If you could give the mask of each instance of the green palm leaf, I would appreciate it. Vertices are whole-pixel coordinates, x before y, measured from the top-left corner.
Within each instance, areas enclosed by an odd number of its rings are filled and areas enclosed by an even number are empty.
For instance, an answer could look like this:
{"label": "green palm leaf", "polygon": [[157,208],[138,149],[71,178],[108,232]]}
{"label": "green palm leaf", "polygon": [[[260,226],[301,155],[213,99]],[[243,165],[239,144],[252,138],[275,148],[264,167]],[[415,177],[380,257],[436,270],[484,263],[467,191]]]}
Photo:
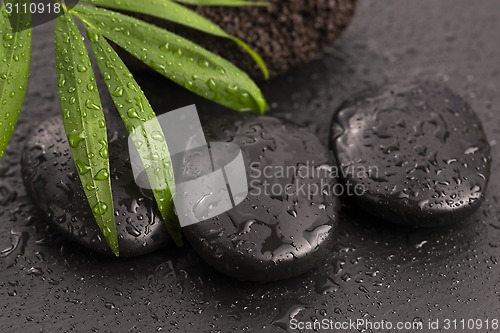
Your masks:
{"label": "green palm leaf", "polygon": [[[177,245],[182,246],[182,236],[180,226],[173,210],[172,196],[169,188],[173,190],[175,185],[171,160],[161,126],[148,100],[128,69],[104,37],[91,27],[86,24],[85,28],[89,38],[91,47],[96,58],[97,63],[121,117],[130,133],[137,133],[142,134],[133,136],[135,144],[146,170],[159,209],[169,232]],[[143,127],[147,121],[147,128]]]}
{"label": "green palm leaf", "polygon": [[[19,14],[14,11],[9,15],[6,11],[6,3],[13,4],[18,1],[12,0],[1,4],[0,23],[0,36],[1,40],[0,45],[0,160],[3,156],[7,145],[13,132],[18,119],[25,96],[29,77],[31,58],[31,43],[32,39],[31,18],[31,14]],[[18,5],[29,3],[29,0],[21,0]]]}
{"label": "green palm leaf", "polygon": [[100,8],[78,5],[73,8],[71,12],[91,27],[117,44],[155,70],[185,88],[213,101],[236,110],[245,111],[257,111],[264,112],[268,107],[260,90],[254,82],[243,72],[226,60],[179,36],[165,30],[126,15]]}
{"label": "green palm leaf", "polygon": [[267,6],[270,4],[266,2],[257,1],[237,0],[175,0],[175,1],[186,4],[190,5],[211,6]]}
{"label": "green palm leaf", "polygon": [[58,80],[60,104],[65,130],[74,160],[87,198],[97,223],[115,256],[119,253],[115,223],[110,178],[107,135],[104,115],[102,109],[101,103],[89,57],[81,35],[72,17],[65,11],[63,15],[56,19],[55,30],[56,69]]}
{"label": "green palm leaf", "polygon": [[230,39],[242,47],[251,56],[261,69],[266,79],[269,77],[268,70],[262,58],[243,41],[227,33],[220,27],[204,17],[185,7],[169,0],[144,0],[140,1],[134,0],[121,0],[118,2],[114,0],[83,0],[96,5],[116,9],[140,13],[157,17],[183,25],[210,34],[220,37]]}

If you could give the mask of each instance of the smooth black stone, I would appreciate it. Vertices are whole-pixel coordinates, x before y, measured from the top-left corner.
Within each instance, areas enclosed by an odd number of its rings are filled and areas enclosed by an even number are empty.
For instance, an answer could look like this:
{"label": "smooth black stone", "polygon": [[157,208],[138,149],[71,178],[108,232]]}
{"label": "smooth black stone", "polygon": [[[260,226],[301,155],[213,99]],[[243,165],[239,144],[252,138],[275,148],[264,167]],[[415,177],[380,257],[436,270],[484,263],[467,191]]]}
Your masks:
{"label": "smooth black stone", "polygon": [[460,97],[442,85],[428,81],[420,82],[392,84],[359,93],[341,106],[333,118],[330,142],[340,166],[345,185],[365,190],[365,194],[350,196],[359,208],[395,223],[423,226],[433,226],[459,222],[479,208],[484,197],[489,177],[490,165],[490,148],[480,122],[471,107]]}
{"label": "smooth black stone", "polygon": [[[332,157],[315,136],[293,125],[271,117],[227,114],[217,117],[204,126],[207,138],[213,140],[237,143],[243,151],[250,191],[246,199],[240,204],[224,214],[184,228],[186,238],[196,251],[206,262],[219,271],[242,280],[265,282],[287,278],[301,274],[319,265],[331,251],[337,234],[339,202],[336,197],[321,192],[321,179],[324,183],[323,190],[336,183],[334,178],[321,178],[332,163]],[[286,184],[294,184],[294,170],[300,170],[302,177],[298,177],[299,186],[294,185],[285,193]],[[317,184],[318,191],[299,191],[301,183],[305,186]],[[282,175],[277,174],[283,167],[296,166],[305,165]],[[264,170],[273,177],[266,178]],[[195,173],[200,170],[193,169],[187,171]],[[306,172],[307,165],[310,171]],[[273,192],[270,186],[274,186]]]}
{"label": "smooth black stone", "polygon": [[[61,118],[57,116],[44,122],[33,132],[33,136],[26,142],[22,156],[22,170],[24,185],[29,196],[49,223],[69,238],[95,251],[111,255],[112,253],[96,223],[80,182],[65,134]],[[114,118],[108,121],[108,132],[111,179],[114,203],[116,228],[117,228],[120,256],[129,257],[146,254],[172,243],[156,206],[152,192],[140,189],[135,183],[130,165],[126,133],[120,130],[117,124],[113,125]]]}

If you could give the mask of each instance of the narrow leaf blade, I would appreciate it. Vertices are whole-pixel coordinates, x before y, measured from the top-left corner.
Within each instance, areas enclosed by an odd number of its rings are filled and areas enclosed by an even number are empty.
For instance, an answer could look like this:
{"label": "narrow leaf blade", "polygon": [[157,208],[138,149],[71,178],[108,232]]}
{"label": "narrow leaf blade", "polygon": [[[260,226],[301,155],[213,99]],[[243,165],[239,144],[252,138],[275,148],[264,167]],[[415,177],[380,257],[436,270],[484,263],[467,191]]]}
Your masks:
{"label": "narrow leaf blade", "polygon": [[60,104],[65,130],[74,160],[87,198],[97,223],[113,252],[118,255],[118,244],[114,216],[114,212],[110,179],[107,138],[105,120],[90,61],[79,30],[70,14],[66,12],[56,19],[55,28],[56,71],[58,80]]}
{"label": "narrow leaf blade", "polygon": [[71,11],[84,22],[89,25],[161,74],[189,90],[203,97],[233,109],[243,111],[258,111],[263,112],[269,108],[259,88],[245,73],[226,60],[179,36],[165,30],[126,15],[100,8],[77,5]]}
{"label": "narrow leaf blade", "polygon": [[243,48],[251,56],[261,69],[266,79],[269,78],[268,70],[262,58],[247,44],[243,41],[227,33],[220,27],[204,17],[185,7],[169,0],[144,0],[140,2],[136,0],[121,0],[118,2],[114,0],[85,0],[83,1],[96,5],[116,9],[140,13],[160,18],[198,30],[216,36],[232,40]]}
{"label": "narrow leaf blade", "polygon": [[260,1],[235,0],[175,0],[175,1],[186,4],[190,5],[209,6],[269,6],[270,4],[266,2]]}
{"label": "narrow leaf blade", "polygon": [[[0,5],[0,38],[2,38],[0,45],[0,160],[3,156],[7,145],[13,132],[23,105],[29,78],[31,59],[32,29],[26,27],[31,27],[31,16],[29,13],[25,14],[19,14],[14,10],[10,15],[6,10],[6,3],[13,4],[17,1],[11,0]],[[29,0],[21,0],[18,5],[29,3]]]}
{"label": "narrow leaf blade", "polygon": [[[139,135],[133,137],[138,152],[144,165],[150,165],[146,172],[154,194],[158,207],[169,232],[177,245],[182,246],[182,237],[180,225],[174,213],[171,189],[175,188],[172,165],[167,145],[159,122],[147,98],[134,78],[116,52],[109,44],[103,36],[86,24],[85,28],[99,68],[104,77],[109,91],[122,119],[130,133],[138,133]],[[157,156],[152,168],[151,156]],[[147,128],[144,127],[147,122]]]}

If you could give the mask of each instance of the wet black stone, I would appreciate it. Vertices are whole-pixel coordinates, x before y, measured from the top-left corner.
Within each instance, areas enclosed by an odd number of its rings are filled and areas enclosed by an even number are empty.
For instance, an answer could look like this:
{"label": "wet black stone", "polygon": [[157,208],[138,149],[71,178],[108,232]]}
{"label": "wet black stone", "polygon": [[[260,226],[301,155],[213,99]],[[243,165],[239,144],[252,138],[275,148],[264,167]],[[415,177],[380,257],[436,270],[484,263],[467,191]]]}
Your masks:
{"label": "wet black stone", "polygon": [[[339,203],[337,198],[326,194],[335,183],[335,178],[329,178],[327,173],[332,163],[331,155],[321,144],[315,136],[293,125],[271,117],[226,114],[205,125],[206,136],[213,141],[233,142],[241,147],[247,167],[246,168],[250,191],[246,199],[239,205],[227,212],[216,217],[184,228],[185,235],[188,241],[203,259],[217,270],[239,279],[263,282],[287,278],[301,274],[320,264],[331,251],[337,232]],[[282,172],[286,167],[295,167],[286,171]]]}
{"label": "wet black stone", "polygon": [[359,93],[341,106],[334,116],[332,124],[331,143],[341,169],[344,183],[351,188],[358,187],[358,193],[365,189],[364,195],[351,195],[352,200],[359,204],[359,208],[395,223],[433,226],[458,222],[476,211],[483,200],[489,177],[490,163],[490,148],[481,124],[473,110],[462,98],[443,86],[432,82],[389,84]]}
{"label": "wet black stone", "polygon": [[[289,0],[269,0],[270,6],[264,7],[245,7],[205,6],[193,7],[198,13],[220,26],[229,33],[245,41],[261,56],[268,67],[270,77],[275,77],[283,74],[296,67],[304,64],[314,59],[341,34],[351,21],[356,8],[357,0],[317,1]],[[255,78],[263,79],[262,73],[251,57],[238,45],[227,39],[215,37],[156,18],[134,14],[134,15],[186,37],[191,40],[224,57]],[[137,60],[120,51],[130,65],[136,68],[147,68]]]}
{"label": "wet black stone", "polygon": [[[44,121],[33,133],[33,135],[26,143],[22,156],[22,174],[26,191],[47,221],[67,237],[95,251],[112,255],[103,236],[96,223],[85,196],[68,144],[60,116]],[[134,181],[129,159],[126,133],[119,130],[111,119],[108,123],[108,129],[111,181],[114,200],[115,218],[120,252],[120,256],[128,257],[137,256],[151,252],[172,243],[157,209],[151,192],[138,188]]]}

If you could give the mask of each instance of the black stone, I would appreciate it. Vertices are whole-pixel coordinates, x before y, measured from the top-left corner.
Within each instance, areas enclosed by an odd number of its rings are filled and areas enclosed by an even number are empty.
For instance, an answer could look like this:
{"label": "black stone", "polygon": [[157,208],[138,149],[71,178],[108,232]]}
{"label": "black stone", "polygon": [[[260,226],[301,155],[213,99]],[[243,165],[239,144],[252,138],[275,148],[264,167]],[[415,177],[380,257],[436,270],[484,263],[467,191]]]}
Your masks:
{"label": "black stone", "polygon": [[[217,24],[230,34],[247,42],[262,58],[268,67],[271,78],[281,75],[296,67],[304,64],[313,60],[342,33],[351,21],[355,12],[357,0],[317,1],[289,0],[269,0],[270,6],[264,7],[251,7],[201,6],[192,8],[200,14]],[[213,36],[149,16],[133,14],[140,18],[181,35],[203,46],[227,59],[256,79],[263,79],[262,73],[254,61],[241,47],[230,40]],[[135,68],[148,68],[139,61],[120,50],[120,55],[126,58],[128,63]]]}
{"label": "black stone", "polygon": [[443,86],[432,82],[410,83],[406,82],[370,89],[356,95],[342,105],[333,117],[330,147],[335,151],[345,185],[365,191],[363,195],[353,195],[352,200],[359,204],[359,208],[395,223],[433,226],[458,222],[476,211],[483,200],[488,181],[490,168],[490,148],[481,124],[473,110],[462,98]]}
{"label": "black stone", "polygon": [[[61,118],[57,116],[44,122],[33,132],[33,136],[26,142],[22,156],[22,171],[25,188],[34,203],[48,222],[69,238],[95,251],[112,255],[103,236],[96,223],[88,203],[75,166],[65,134]],[[135,184],[130,164],[126,134],[110,121],[108,127],[110,166],[116,225],[118,236],[120,255],[126,257],[137,256],[151,252],[172,243],[157,209],[152,192],[141,189]]]}
{"label": "black stone", "polygon": [[[301,274],[319,265],[330,252],[336,237],[339,205],[338,199],[323,192],[328,191],[335,183],[335,179],[328,177],[328,171],[332,164],[332,157],[315,136],[293,125],[271,117],[227,114],[219,117],[205,125],[206,136],[214,141],[232,142],[240,146],[244,156],[250,191],[246,199],[240,204],[229,211],[216,217],[184,228],[186,238],[193,247],[205,261],[219,271],[242,280],[265,282],[287,278]],[[295,168],[279,174],[286,166]]]}

